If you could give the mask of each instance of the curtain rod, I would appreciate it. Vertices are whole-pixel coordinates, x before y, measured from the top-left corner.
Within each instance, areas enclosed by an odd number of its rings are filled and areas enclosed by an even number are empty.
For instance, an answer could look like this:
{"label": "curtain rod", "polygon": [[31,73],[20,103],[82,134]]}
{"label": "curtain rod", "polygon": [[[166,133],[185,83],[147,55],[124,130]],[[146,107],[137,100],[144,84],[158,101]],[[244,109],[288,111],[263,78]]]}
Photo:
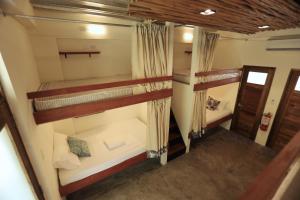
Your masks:
{"label": "curtain rod", "polygon": [[14,14],[10,13],[2,12],[4,16],[10,16],[20,18],[31,19],[40,20],[55,21],[66,22],[77,23],[92,24],[103,25],[110,26],[127,27],[132,27],[133,25],[124,24],[110,23],[100,22],[96,22],[85,20],[77,20],[69,19],[54,17],[38,16],[28,15],[18,14]]}

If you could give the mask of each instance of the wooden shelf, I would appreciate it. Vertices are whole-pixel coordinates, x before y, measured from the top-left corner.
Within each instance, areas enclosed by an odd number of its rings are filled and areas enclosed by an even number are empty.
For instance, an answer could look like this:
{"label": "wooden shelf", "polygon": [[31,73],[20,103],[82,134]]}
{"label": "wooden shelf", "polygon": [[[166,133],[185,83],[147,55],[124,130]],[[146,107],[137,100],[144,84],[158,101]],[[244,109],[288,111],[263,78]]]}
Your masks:
{"label": "wooden shelf", "polygon": [[92,54],[100,54],[100,51],[61,51],[60,50],[59,55],[64,55],[66,59],[68,55],[85,55],[83,54],[89,55],[90,58]]}

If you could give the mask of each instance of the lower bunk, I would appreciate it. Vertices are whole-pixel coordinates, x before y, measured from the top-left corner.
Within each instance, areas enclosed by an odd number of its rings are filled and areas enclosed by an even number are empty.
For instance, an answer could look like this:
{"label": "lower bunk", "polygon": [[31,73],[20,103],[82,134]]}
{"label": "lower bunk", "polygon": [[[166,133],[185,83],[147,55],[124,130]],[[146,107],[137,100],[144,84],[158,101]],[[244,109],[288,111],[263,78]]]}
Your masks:
{"label": "lower bunk", "polygon": [[90,185],[106,178],[131,166],[139,163],[147,159],[146,148],[146,125],[137,118],[132,118],[134,119],[125,120],[98,127],[91,130],[85,131],[75,135],[76,138],[86,141],[88,145],[90,153],[89,157],[80,158],[80,165],[73,169],[59,169],[58,173],[60,185],[59,191],[62,196],[66,196],[74,192]]}
{"label": "lower bunk", "polygon": [[[221,104],[218,109],[214,110],[206,109],[206,119],[207,125],[205,129],[205,132],[207,132],[213,129],[218,127],[222,124],[232,119],[233,113],[232,115],[232,110]],[[197,135],[190,133],[189,136],[190,139],[196,139],[200,137],[197,133]],[[205,133],[204,135],[206,135]]]}
{"label": "lower bunk", "polygon": [[222,124],[223,123],[228,121],[232,119],[232,115],[233,115],[231,110],[227,109],[221,109],[216,111],[212,111],[207,109],[207,114],[206,112],[207,120],[207,124],[206,128],[209,129],[214,128]]}

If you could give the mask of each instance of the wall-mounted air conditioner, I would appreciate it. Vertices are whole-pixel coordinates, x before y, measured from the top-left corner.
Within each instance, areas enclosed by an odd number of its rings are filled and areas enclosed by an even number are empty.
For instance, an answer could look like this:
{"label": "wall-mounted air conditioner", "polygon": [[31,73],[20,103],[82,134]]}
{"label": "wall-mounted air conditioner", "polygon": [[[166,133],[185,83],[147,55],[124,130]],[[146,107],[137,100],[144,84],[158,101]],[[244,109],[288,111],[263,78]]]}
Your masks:
{"label": "wall-mounted air conditioner", "polygon": [[300,35],[290,35],[288,36],[279,36],[271,37],[266,43],[266,50],[271,51],[286,51],[284,50],[292,51],[296,51],[294,50],[300,51]]}

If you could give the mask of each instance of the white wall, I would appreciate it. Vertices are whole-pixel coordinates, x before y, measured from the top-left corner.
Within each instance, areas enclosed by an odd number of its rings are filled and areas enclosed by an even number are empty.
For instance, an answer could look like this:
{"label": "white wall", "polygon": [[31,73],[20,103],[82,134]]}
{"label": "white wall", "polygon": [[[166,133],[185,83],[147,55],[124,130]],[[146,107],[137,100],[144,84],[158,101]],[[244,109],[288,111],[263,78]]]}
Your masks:
{"label": "white wall", "polygon": [[60,199],[58,188],[57,177],[56,172],[52,166],[53,136],[51,124],[36,126],[36,125],[33,119],[31,102],[27,100],[26,92],[34,90],[39,86],[40,82],[38,76],[37,68],[28,35],[27,34],[23,26],[13,19],[9,17],[0,17],[0,50],[2,58],[0,58],[0,71],[1,83],[7,96],[7,99],[14,116],[22,138],[36,173],[45,195],[46,199],[53,200]]}
{"label": "white wall", "polygon": [[174,29],[174,42],[173,61],[173,70],[180,69],[190,69],[191,67],[192,54],[188,54],[184,52],[187,51],[192,51],[192,45],[193,47],[192,41],[185,41],[183,35],[185,34],[183,33],[188,33],[192,35],[193,35],[193,28],[182,27],[178,27]]}
{"label": "white wall", "polygon": [[243,55],[241,49],[243,49],[247,41],[243,40],[221,39],[219,39],[219,40],[216,47],[214,60],[213,64],[213,68],[223,69],[226,68],[238,68],[242,67],[243,63]]}
{"label": "white wall", "polygon": [[53,81],[64,80],[64,77],[61,65],[60,57],[59,56],[56,38],[52,37],[40,36],[30,36],[31,41],[35,58],[38,67],[39,77],[42,83],[43,82],[48,82]]}
{"label": "white wall", "polygon": [[147,122],[147,103],[142,103],[138,104],[114,109],[110,110],[100,113],[76,118],[72,118],[64,120],[57,121],[52,123],[54,130],[58,132],[63,133],[67,135],[71,135],[79,133],[83,131],[89,130],[102,125],[105,124],[116,122],[133,118],[137,118],[146,124]]}
{"label": "white wall", "polygon": [[[258,130],[258,132],[255,141],[260,144],[265,145],[267,141],[268,137],[274,118],[274,116],[277,110],[289,73],[291,68],[300,68],[300,51],[266,51],[265,48],[266,41],[268,37],[266,37],[266,33],[257,34],[257,36],[261,36],[263,34],[264,38],[257,38],[256,35],[252,36],[248,41],[244,40],[220,40],[217,46],[216,51],[214,63],[213,68],[239,68],[245,65],[251,65],[271,67],[276,67],[275,75],[273,81],[268,98],[266,104],[264,112],[271,112],[273,116],[269,129],[265,132]],[[296,34],[295,30],[277,31],[281,34]],[[277,34],[276,31],[271,33],[275,35]],[[298,28],[298,35],[300,32]]]}
{"label": "white wall", "polygon": [[[39,75],[41,82],[45,82],[61,80],[70,80],[97,77],[102,77],[118,75],[126,75],[131,74],[131,42],[130,38],[124,39],[83,39],[77,38],[67,39],[48,36],[42,36],[32,34],[34,35],[30,35],[31,42],[34,50],[34,55],[37,63]],[[91,59],[88,55],[69,55],[66,59],[63,55],[59,56],[58,51],[95,51],[97,50],[101,51],[100,55],[92,55]]]}
{"label": "white wall", "polygon": [[182,83],[177,82],[173,80],[173,94],[172,98],[171,107],[175,117],[187,149],[188,152],[189,150],[190,141],[188,137],[191,130],[192,119],[193,109],[194,96],[193,91],[193,86]]}
{"label": "white wall", "polygon": [[[74,23],[54,21],[48,21],[36,20],[34,28],[28,27],[27,31],[30,35],[31,40],[36,60],[37,60],[38,70],[41,82],[45,82],[59,80],[67,80],[118,75],[131,74],[131,38],[132,28],[128,27],[104,26],[106,33],[102,35],[92,34],[87,31],[88,24],[80,23]],[[97,50],[101,51],[101,55],[92,55],[91,59],[88,55],[69,55],[67,59],[57,53],[60,51],[95,51]],[[115,21],[115,19],[102,17],[101,19],[93,19],[97,21],[105,21],[110,22],[110,20]],[[38,13],[56,16],[55,13],[43,11],[35,10]],[[73,18],[78,17],[82,20],[88,17],[84,15],[79,16],[72,15]],[[63,13],[56,13],[58,15],[67,15],[63,17],[66,17],[72,14]],[[94,18],[91,15],[89,18]]]}
{"label": "white wall", "polygon": [[[245,47],[243,50],[243,65],[252,65],[272,67],[276,67],[275,75],[273,81],[264,111],[265,112],[270,112],[274,115],[277,111],[284,88],[291,68],[296,68],[300,69],[300,51],[266,51],[265,46],[266,40],[253,40],[247,42]],[[265,145],[271,128],[269,125],[269,129],[265,132],[264,132],[259,129],[255,141],[260,144]],[[273,115],[271,124],[273,123],[274,117]]]}
{"label": "white wall", "polygon": [[217,99],[222,101],[227,104],[226,107],[227,108],[233,111],[234,109],[235,104],[237,95],[237,92],[239,87],[239,83],[233,83],[231,84],[223,85],[221,86],[208,89],[207,96],[211,96],[216,98]]}
{"label": "white wall", "polygon": [[59,51],[85,51],[90,50],[95,51],[97,50],[101,52],[100,55],[92,55],[91,58],[87,55],[70,55],[67,59],[63,56],[60,56],[60,58],[63,74],[65,80],[80,79],[94,77],[100,77],[131,74],[131,41],[129,37],[128,40],[97,39],[57,39],[57,43]]}
{"label": "white wall", "polygon": [[188,54],[184,52],[187,51],[192,51],[192,44],[190,43],[180,43],[176,42],[175,44],[174,42],[174,54],[173,69],[190,69],[191,67],[191,62],[192,54]]}

